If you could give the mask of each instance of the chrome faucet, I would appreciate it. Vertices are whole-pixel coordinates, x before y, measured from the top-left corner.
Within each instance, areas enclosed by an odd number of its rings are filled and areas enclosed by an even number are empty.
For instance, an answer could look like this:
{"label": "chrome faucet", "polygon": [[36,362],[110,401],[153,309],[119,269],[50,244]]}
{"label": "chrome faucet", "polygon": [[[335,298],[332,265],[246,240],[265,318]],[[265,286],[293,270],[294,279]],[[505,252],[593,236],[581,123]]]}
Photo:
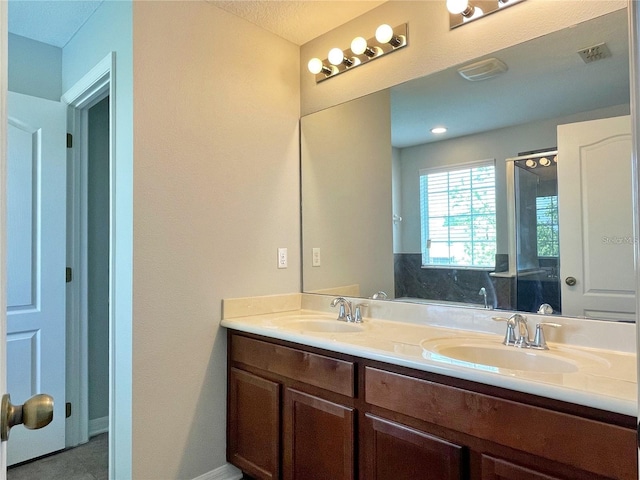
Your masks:
{"label": "chrome faucet", "polygon": [[488,309],[487,296],[486,288],[484,287],[482,287],[478,293],[479,295],[483,296],[484,302],[484,308],[487,309]]}
{"label": "chrome faucet", "polygon": [[531,346],[529,330],[526,317],[517,313],[511,316],[515,320],[518,331],[518,336],[514,345],[515,346],[521,348],[527,348]]}
{"label": "chrome faucet", "polygon": [[331,307],[339,306],[339,311],[338,315],[337,320],[349,322],[353,322],[352,311],[352,306],[351,302],[342,297],[335,297],[331,303]]}
{"label": "chrome faucet", "polygon": [[[548,322],[541,322],[537,324],[533,340],[531,339],[526,317],[520,314],[516,313],[507,318],[501,317],[491,317],[496,321],[503,321],[507,323],[507,330],[502,344],[509,346],[514,346],[520,348],[528,348],[540,350],[548,350],[549,348],[546,342],[544,335],[543,327],[546,326],[554,328],[560,328],[560,324]],[[518,330],[517,336],[516,329]]]}
{"label": "chrome faucet", "polygon": [[492,317],[493,321],[507,322],[507,328],[504,339],[502,343],[505,345],[510,346],[515,345],[516,341],[515,332],[516,323],[515,316],[519,314],[515,314],[508,318],[502,317]]}

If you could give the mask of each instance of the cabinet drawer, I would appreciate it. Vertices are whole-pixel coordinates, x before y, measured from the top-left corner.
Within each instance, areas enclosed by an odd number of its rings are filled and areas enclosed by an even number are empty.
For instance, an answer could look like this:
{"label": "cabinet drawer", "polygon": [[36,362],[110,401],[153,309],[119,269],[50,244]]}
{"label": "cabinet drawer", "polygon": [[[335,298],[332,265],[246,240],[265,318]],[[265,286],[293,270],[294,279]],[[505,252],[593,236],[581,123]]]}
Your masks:
{"label": "cabinet drawer", "polygon": [[503,399],[437,383],[366,367],[365,372],[365,398],[367,403],[482,439],[612,478],[627,479],[637,479],[637,457],[634,430]]}
{"label": "cabinet drawer", "polygon": [[355,363],[278,345],[237,335],[232,335],[231,340],[231,360],[278,375],[315,386],[353,398],[355,393]]}

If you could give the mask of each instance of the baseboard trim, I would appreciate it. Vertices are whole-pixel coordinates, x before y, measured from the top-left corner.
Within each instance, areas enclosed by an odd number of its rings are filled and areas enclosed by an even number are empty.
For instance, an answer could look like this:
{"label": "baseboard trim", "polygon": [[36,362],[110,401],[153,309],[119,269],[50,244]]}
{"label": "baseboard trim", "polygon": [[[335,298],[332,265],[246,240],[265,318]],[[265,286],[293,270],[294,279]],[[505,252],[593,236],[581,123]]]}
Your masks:
{"label": "baseboard trim", "polygon": [[89,437],[93,437],[93,436],[108,432],[109,426],[109,416],[99,418],[95,419],[89,419]]}
{"label": "baseboard trim", "polygon": [[192,480],[238,480],[242,479],[243,475],[241,471],[231,464],[227,463],[227,464],[221,466]]}

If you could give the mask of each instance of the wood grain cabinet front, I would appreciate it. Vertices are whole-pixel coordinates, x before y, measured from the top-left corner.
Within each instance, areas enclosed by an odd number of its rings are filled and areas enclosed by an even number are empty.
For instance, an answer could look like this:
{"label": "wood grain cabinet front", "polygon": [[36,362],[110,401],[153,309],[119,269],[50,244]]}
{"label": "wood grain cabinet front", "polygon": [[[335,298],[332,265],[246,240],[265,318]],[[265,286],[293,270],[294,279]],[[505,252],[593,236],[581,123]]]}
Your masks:
{"label": "wood grain cabinet front", "polygon": [[276,383],[231,367],[228,380],[229,388],[228,411],[227,444],[227,456],[229,461],[250,475],[266,480],[275,480],[280,478],[280,385]]}
{"label": "wood grain cabinet front", "polygon": [[[565,480],[558,477],[548,475],[510,462],[485,455],[482,455],[482,480]],[[579,480],[580,476],[575,479]]]}
{"label": "wood grain cabinet front", "polygon": [[252,478],[263,480],[632,480],[638,480],[635,418],[383,363],[244,333],[229,331],[228,374],[228,439],[227,460]]}
{"label": "wood grain cabinet front", "polygon": [[461,480],[467,478],[468,464],[467,448],[457,445],[411,427],[369,414],[364,414],[364,437],[361,442],[363,449],[365,468],[363,478],[379,480]]}
{"label": "wood grain cabinet front", "polygon": [[283,480],[309,479],[328,480],[353,480],[355,467],[354,422],[354,409],[311,395],[291,389],[286,389],[284,394],[283,451]]}

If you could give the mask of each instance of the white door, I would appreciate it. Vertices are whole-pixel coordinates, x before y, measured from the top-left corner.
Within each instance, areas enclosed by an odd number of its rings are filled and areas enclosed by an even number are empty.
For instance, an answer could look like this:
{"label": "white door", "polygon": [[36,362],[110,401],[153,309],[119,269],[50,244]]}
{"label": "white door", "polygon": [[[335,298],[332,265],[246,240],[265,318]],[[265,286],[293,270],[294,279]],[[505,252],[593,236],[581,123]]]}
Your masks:
{"label": "white door", "polygon": [[7,389],[13,404],[22,404],[33,395],[44,392],[54,397],[54,416],[50,425],[40,430],[29,430],[20,425],[12,429],[7,447],[8,465],[63,449],[65,445],[65,328],[66,198],[66,107],[61,103],[9,92],[7,102],[9,122],[7,141]]}
{"label": "white door", "polygon": [[558,126],[558,203],[559,207],[561,298],[563,315],[635,321],[635,286],[632,201],[631,118],[624,116]]}

